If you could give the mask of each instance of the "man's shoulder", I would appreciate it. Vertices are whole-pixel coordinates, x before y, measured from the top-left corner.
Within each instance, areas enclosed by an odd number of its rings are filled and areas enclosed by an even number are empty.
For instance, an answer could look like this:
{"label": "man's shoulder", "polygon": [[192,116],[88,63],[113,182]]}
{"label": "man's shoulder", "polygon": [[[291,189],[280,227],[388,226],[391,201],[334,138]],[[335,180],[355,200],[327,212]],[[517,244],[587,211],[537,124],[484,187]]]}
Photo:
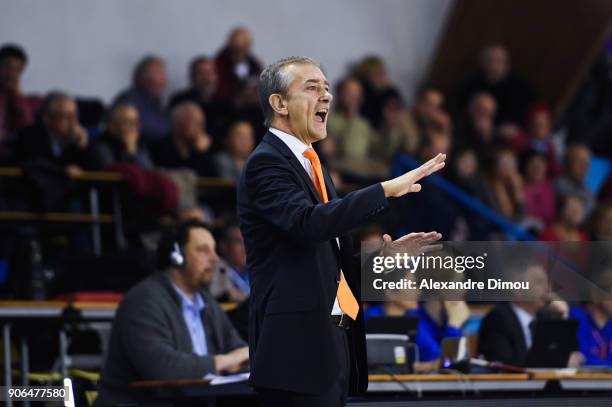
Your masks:
{"label": "man's shoulder", "polygon": [[163,303],[162,299],[167,296],[167,289],[164,285],[163,281],[163,275],[159,272],[155,272],[155,273],[133,286],[125,295],[122,301],[122,305],[125,307],[134,304],[147,305],[158,304],[158,305]]}
{"label": "man's shoulder", "polygon": [[133,103],[136,95],[135,89],[131,87],[122,90],[118,93],[113,102],[113,106],[121,103]]}
{"label": "man's shoulder", "polygon": [[210,307],[209,308],[213,314],[217,314],[223,312],[224,312],[220,305],[214,297],[209,291],[203,290],[199,292],[201,294],[204,301],[206,307]]}
{"label": "man's shoulder", "polygon": [[46,139],[46,131],[44,127],[38,123],[33,124],[22,128],[17,134],[16,141],[22,141],[25,139],[30,140],[35,138],[42,139]]}
{"label": "man's shoulder", "polygon": [[490,309],[484,317],[482,322],[486,321],[490,323],[500,323],[509,319],[513,317],[514,313],[510,304],[506,303],[498,303]]}
{"label": "man's shoulder", "polygon": [[279,150],[270,143],[271,138],[277,137],[273,133],[269,132],[264,136],[264,138],[257,146],[249,156],[245,164],[245,168],[247,170],[253,166],[263,162],[274,161],[282,162],[286,162]]}

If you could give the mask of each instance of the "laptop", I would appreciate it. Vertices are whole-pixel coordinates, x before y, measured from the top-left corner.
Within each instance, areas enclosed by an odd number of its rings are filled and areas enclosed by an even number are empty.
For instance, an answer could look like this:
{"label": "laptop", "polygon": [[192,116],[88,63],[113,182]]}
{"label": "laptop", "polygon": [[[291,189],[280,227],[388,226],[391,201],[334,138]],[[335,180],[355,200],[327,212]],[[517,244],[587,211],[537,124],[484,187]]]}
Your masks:
{"label": "laptop", "polygon": [[418,318],[414,317],[403,317],[372,317],[368,319],[366,326],[366,339],[368,366],[369,373],[392,374],[404,374],[411,373],[415,355],[414,346],[414,339],[416,335],[418,324]]}
{"label": "laptop", "polygon": [[541,367],[558,368],[567,367],[568,360],[571,352],[579,350],[577,336],[578,321],[574,320],[536,320],[532,329],[533,343],[531,348],[528,353],[526,363],[526,367]]}

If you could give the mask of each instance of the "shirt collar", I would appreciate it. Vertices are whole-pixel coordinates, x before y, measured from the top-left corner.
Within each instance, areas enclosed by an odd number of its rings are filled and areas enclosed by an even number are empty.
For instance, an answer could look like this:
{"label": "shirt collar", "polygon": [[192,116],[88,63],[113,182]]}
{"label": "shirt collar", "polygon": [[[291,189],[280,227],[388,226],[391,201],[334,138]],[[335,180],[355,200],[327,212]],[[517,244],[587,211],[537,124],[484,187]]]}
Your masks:
{"label": "shirt collar", "polygon": [[193,300],[188,297],[173,281],[172,285],[178,294],[181,299],[183,306],[186,307],[193,308],[200,312],[205,308],[205,304],[203,299],[200,293],[196,293]]}
{"label": "shirt collar", "polygon": [[517,304],[511,304],[511,306],[521,325],[521,326],[525,327],[529,327],[529,325],[534,319],[536,317],[526,311],[521,307],[516,305]]}
{"label": "shirt collar", "polygon": [[304,159],[303,154],[307,149],[313,147],[304,143],[296,137],[292,135],[272,127],[268,130],[279,138],[285,143],[298,159]]}

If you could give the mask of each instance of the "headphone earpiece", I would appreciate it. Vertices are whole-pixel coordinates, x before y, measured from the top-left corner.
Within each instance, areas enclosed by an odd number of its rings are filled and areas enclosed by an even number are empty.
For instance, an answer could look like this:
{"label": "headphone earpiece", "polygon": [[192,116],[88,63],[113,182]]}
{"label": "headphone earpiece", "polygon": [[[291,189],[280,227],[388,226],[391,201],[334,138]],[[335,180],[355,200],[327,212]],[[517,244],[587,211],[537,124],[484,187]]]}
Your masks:
{"label": "headphone earpiece", "polygon": [[170,254],[170,256],[169,260],[172,265],[176,267],[183,267],[185,262],[184,259],[180,246],[176,241],[173,246],[173,250]]}

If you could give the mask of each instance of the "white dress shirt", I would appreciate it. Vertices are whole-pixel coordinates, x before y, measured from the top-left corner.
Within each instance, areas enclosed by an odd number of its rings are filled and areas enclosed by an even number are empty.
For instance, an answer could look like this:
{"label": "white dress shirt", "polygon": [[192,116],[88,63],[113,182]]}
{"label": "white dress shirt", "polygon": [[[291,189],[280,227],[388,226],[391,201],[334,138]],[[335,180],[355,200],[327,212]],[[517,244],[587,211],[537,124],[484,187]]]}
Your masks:
{"label": "white dress shirt", "polygon": [[530,325],[533,321],[535,317],[531,314],[526,311],[522,308],[512,303],[511,306],[520,323],[525,338],[526,344],[528,351],[532,345],[532,334],[531,330]]}
{"label": "white dress shirt", "polygon": [[[303,153],[312,146],[304,143],[296,137],[275,128],[269,128],[269,131],[276,136],[287,145],[302,165],[309,176],[312,180],[312,166],[308,158],[304,157]],[[341,315],[342,311],[339,305],[337,295],[336,296],[331,314],[334,315]],[[338,237],[335,242],[340,246]]]}

